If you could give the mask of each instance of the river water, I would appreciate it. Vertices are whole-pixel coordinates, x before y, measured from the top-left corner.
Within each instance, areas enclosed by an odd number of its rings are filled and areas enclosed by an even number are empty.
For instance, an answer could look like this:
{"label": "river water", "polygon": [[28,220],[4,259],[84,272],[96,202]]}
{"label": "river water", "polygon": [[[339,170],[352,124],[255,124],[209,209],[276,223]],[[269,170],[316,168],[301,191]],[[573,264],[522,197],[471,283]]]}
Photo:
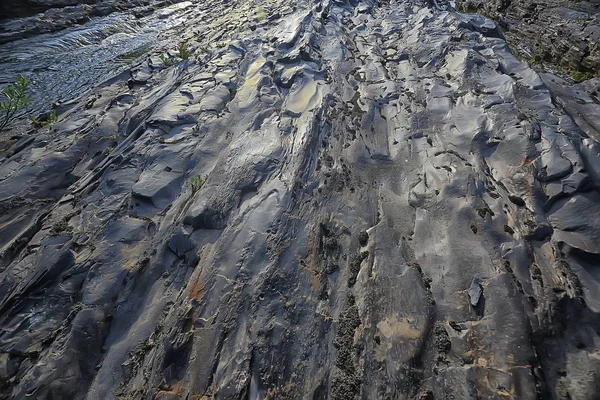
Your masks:
{"label": "river water", "polygon": [[158,10],[143,18],[136,18],[130,10],[92,19],[87,23],[49,34],[44,34],[0,45],[0,84],[6,84],[13,81],[18,74],[24,75],[30,82],[32,103],[29,111],[38,112],[48,110],[54,102],[73,99],[98,83],[127,69],[133,61],[152,50],[173,47],[176,43],[169,32],[185,24],[193,12],[193,2],[183,2]]}

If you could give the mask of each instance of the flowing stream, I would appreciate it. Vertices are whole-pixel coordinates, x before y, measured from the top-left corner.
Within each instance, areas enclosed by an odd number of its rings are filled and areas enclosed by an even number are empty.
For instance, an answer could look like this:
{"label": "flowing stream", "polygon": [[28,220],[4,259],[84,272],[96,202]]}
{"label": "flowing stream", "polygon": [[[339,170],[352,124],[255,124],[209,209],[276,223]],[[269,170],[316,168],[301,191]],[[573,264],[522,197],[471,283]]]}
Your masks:
{"label": "flowing stream", "polygon": [[0,86],[12,82],[18,74],[24,75],[30,82],[32,103],[29,110],[36,112],[47,110],[54,102],[69,100],[84,92],[95,84],[127,69],[135,59],[154,49],[174,47],[176,40],[171,38],[168,32],[186,23],[193,9],[193,2],[184,2],[158,10],[147,16],[139,19],[133,15],[133,10],[114,13],[107,16],[94,18],[84,25],[77,25],[64,30],[11,42],[0,46]]}

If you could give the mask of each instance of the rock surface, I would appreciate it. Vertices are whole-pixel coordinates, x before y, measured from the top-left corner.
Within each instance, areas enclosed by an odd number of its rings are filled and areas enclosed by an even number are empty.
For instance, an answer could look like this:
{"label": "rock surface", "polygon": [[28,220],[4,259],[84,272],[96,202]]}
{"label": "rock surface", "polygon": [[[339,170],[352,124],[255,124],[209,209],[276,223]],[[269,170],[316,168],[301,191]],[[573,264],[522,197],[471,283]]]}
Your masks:
{"label": "rock surface", "polygon": [[0,164],[0,399],[239,399],[244,398],[375,399],[443,398],[593,399],[598,391],[600,364],[600,240],[600,158],[599,104],[590,94],[594,86],[571,85],[551,75],[540,75],[513,56],[498,30],[483,17],[438,10],[418,1],[264,1],[260,7],[249,1],[196,2],[196,18],[182,37],[196,52],[192,58],[166,68],[155,55],[61,108],[58,123],[14,142]]}
{"label": "rock surface", "polygon": [[0,3],[0,44],[45,33],[55,32],[72,26],[84,24],[93,18],[105,16],[118,11],[135,8],[135,16],[143,16],[169,4],[178,3],[183,0],[137,0],[123,1],[119,0],[97,1],[93,0],[85,1],[64,0],[52,1],[36,1],[32,0],[24,2],[20,0],[15,0],[14,2]]}
{"label": "rock surface", "polygon": [[506,31],[506,38],[513,48],[532,62],[537,63],[549,62],[562,67],[578,81],[600,75],[600,5],[597,1],[561,0],[544,0],[540,1],[524,0],[457,0],[456,5],[463,10],[479,12],[499,22]]}
{"label": "rock surface", "polygon": [[[83,5],[92,5],[100,3],[105,7],[111,7],[117,4],[117,1],[108,0],[23,0],[3,0],[0,4],[0,19],[20,17],[28,17],[38,13],[44,12],[50,9],[68,9],[68,7]],[[137,3],[139,5],[145,1],[143,0],[125,0],[118,3],[123,7],[129,4]]]}

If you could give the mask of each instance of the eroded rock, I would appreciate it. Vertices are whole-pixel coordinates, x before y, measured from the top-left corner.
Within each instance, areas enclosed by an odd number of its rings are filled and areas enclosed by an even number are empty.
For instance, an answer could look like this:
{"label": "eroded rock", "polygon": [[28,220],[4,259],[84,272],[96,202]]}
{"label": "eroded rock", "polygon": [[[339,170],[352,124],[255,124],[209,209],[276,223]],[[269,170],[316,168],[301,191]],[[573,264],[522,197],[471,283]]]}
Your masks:
{"label": "eroded rock", "polygon": [[187,22],[164,31],[175,43],[185,38],[196,53],[170,66],[157,61],[161,48],[61,108],[58,124],[15,142],[0,163],[0,398],[172,399],[177,398],[471,398],[594,398],[596,382],[600,301],[598,219],[600,173],[595,85],[574,85],[548,74],[541,75],[513,55],[496,26],[484,17],[461,15],[419,2],[260,2],[217,1],[184,4],[185,13],[164,9],[164,22],[175,14]]}

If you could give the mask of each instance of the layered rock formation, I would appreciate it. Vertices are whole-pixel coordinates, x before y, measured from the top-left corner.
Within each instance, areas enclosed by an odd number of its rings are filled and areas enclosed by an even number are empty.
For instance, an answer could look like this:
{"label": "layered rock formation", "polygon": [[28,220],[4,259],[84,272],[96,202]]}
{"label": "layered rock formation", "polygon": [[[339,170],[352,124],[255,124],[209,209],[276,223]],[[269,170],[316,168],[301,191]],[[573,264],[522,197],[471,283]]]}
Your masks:
{"label": "layered rock formation", "polygon": [[19,0],[13,2],[9,1],[0,3],[0,44],[9,42],[46,33],[52,33],[76,25],[84,24],[94,18],[105,16],[115,12],[135,8],[135,15],[142,16],[151,13],[161,7],[171,4],[181,2],[181,0],[130,0],[126,1],[116,0],[98,1],[46,0],[36,1],[32,0],[24,2]]}
{"label": "layered rock formation", "polygon": [[492,1],[472,0],[457,0],[458,7],[468,11],[480,12],[499,22],[506,31],[507,40],[511,43],[514,49],[530,60],[536,63],[550,62],[562,67],[577,80],[581,80],[600,75],[600,3],[592,1],[548,0],[538,1],[524,0],[514,1],[496,0]]}
{"label": "layered rock formation", "polygon": [[261,3],[222,1],[197,3],[186,30],[172,40],[185,40],[197,51],[192,58],[166,68],[155,54],[130,71],[100,85],[61,109],[58,123],[15,141],[0,164],[0,254],[0,397],[7,399],[152,399],[323,398],[440,399],[447,398],[592,399],[598,391],[600,312],[599,261],[600,106],[581,86],[572,86],[552,75],[539,75],[512,55],[500,32],[485,18],[432,9],[420,2],[271,1]]}
{"label": "layered rock formation", "polygon": [[[37,13],[40,13],[53,8],[57,9],[85,4],[91,5],[101,3],[111,5],[118,2],[110,0],[106,1],[100,0],[36,0],[3,0],[0,4],[0,19],[4,18],[25,17],[31,16]],[[133,3],[133,1],[124,0],[120,3],[124,5],[129,3]]]}
{"label": "layered rock formation", "polygon": [[53,8],[59,9],[71,6],[77,6],[81,4],[91,4],[100,3],[100,0],[89,0],[85,1],[71,0],[3,0],[0,4],[0,19],[20,17],[28,17],[38,13],[40,13]]}

